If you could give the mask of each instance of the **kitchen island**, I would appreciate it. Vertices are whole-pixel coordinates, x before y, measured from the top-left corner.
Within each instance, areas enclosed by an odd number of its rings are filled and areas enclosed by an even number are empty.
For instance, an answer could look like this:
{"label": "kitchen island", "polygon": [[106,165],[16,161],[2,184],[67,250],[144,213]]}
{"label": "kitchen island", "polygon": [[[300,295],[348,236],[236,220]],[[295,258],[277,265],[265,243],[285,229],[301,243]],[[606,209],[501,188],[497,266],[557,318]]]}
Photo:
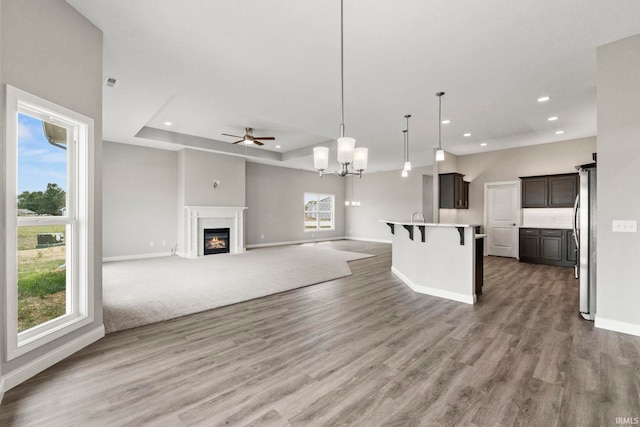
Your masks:
{"label": "kitchen island", "polygon": [[474,304],[481,293],[482,281],[482,251],[484,234],[476,234],[477,226],[466,224],[440,224],[401,220],[379,220],[388,225],[392,234],[392,272],[415,292],[431,295],[470,304]]}

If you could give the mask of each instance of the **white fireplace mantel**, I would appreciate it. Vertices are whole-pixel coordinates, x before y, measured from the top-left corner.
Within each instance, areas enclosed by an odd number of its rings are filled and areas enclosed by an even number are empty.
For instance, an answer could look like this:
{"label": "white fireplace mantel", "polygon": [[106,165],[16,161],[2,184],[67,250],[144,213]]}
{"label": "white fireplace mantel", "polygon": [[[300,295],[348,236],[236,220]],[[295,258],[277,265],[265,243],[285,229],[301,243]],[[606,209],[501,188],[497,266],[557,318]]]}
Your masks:
{"label": "white fireplace mantel", "polygon": [[185,206],[185,225],[186,249],[185,256],[188,258],[196,258],[203,255],[203,241],[202,230],[207,227],[215,226],[220,227],[230,228],[230,253],[240,253],[245,252],[243,229],[244,224],[243,213],[248,207],[228,207],[206,206]]}

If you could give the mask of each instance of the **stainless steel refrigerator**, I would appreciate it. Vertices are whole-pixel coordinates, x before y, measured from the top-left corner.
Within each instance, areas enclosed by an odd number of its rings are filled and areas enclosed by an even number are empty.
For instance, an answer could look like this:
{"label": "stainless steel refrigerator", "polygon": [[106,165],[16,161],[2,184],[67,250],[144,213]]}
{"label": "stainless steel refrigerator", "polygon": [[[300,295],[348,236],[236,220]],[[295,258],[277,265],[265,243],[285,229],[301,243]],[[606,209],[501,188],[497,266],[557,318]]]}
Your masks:
{"label": "stainless steel refrigerator", "polygon": [[578,263],[576,267],[576,275],[579,280],[580,293],[579,308],[582,317],[588,320],[594,320],[596,311],[596,231],[597,197],[596,193],[597,175],[596,162],[576,167],[579,173],[580,183],[579,191],[574,208],[574,218],[573,225],[574,236],[578,250]]}

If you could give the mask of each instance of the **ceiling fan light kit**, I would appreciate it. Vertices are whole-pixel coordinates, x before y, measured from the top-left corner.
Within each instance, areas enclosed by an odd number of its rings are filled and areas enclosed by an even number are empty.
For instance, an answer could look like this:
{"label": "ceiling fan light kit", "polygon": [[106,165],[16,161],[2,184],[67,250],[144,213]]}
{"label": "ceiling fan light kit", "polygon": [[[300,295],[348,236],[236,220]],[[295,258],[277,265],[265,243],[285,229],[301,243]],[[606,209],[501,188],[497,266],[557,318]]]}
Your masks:
{"label": "ceiling fan light kit", "polygon": [[223,133],[222,135],[227,136],[235,137],[236,138],[240,138],[239,140],[232,143],[232,144],[236,144],[241,143],[248,145],[254,144],[260,146],[264,146],[263,140],[275,140],[275,137],[259,137],[253,136],[253,128],[247,127],[245,130],[245,135],[243,136],[236,135]]}
{"label": "ceiling fan light kit", "polygon": [[[341,169],[335,171],[335,175],[343,177],[349,175],[353,175],[362,176],[362,172],[366,169],[368,160],[368,149],[363,147],[355,147],[355,139],[344,135],[344,49],[343,36],[343,0],[341,0],[340,17],[341,33],[340,31],[341,54],[341,113],[340,136],[337,141],[337,159]],[[314,147],[314,168],[319,172],[321,178],[328,165],[328,157],[329,149],[326,147]],[[353,170],[350,170],[349,165],[352,165]]]}

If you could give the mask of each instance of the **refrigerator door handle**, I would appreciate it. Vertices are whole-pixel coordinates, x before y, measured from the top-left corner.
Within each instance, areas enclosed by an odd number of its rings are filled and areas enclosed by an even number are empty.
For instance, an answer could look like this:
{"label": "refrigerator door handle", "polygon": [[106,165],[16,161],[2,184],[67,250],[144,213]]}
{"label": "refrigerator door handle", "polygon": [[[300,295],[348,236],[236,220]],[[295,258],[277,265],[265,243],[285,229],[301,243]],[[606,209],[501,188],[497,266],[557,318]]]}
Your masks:
{"label": "refrigerator door handle", "polygon": [[573,237],[576,244],[576,247],[579,248],[578,224],[579,202],[580,195],[578,194],[577,193],[576,198],[574,203],[573,214],[573,219],[572,223],[573,233]]}

